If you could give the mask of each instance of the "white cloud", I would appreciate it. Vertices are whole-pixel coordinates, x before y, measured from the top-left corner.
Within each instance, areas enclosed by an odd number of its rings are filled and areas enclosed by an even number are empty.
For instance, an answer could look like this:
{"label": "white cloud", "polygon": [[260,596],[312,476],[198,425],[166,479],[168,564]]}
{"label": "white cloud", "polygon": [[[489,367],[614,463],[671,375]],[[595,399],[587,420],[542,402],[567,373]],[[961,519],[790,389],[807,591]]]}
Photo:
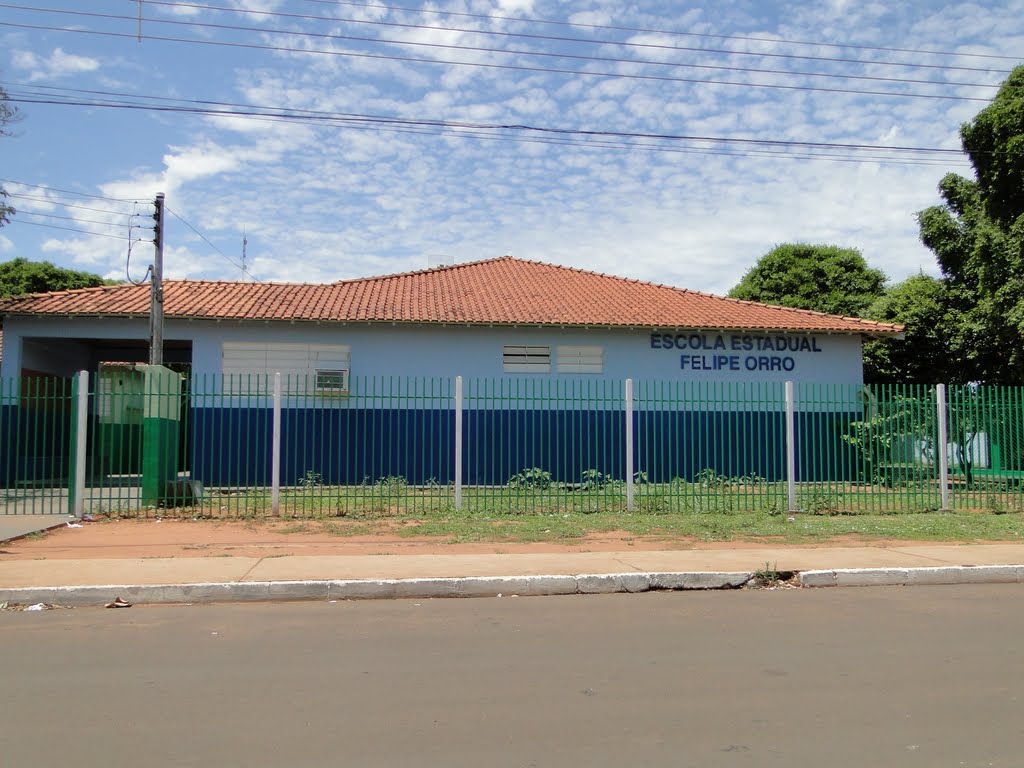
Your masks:
{"label": "white cloud", "polygon": [[[962,168],[962,157],[952,154],[933,167],[855,160],[853,150],[833,149],[835,160],[813,159],[810,148],[645,139],[641,150],[622,137],[500,131],[500,141],[483,128],[448,134],[438,127],[365,124],[359,129],[217,116],[189,122],[164,117],[144,152],[123,156],[97,137],[97,151],[111,158],[93,178],[76,177],[78,163],[67,163],[65,188],[94,184],[104,196],[148,202],[163,190],[169,204],[232,259],[239,257],[242,231],[248,232],[253,273],[267,280],[329,280],[426,266],[427,254],[446,253],[464,261],[506,253],[705,290],[726,292],[757,258],[779,242],[798,240],[854,246],[895,279],[935,266],[931,254],[918,242],[914,212],[938,201],[934,186],[946,171]],[[166,88],[191,96],[324,112],[645,134],[958,148],[957,126],[977,112],[982,103],[932,100],[476,68],[327,56],[227,52],[213,51],[204,63],[235,78],[209,78],[209,69],[166,71]],[[766,52],[831,57],[899,58],[894,55],[795,45],[790,40],[838,40],[903,47],[1007,51],[1024,37],[1024,14],[990,4],[978,20],[952,6],[925,13],[867,3],[781,3],[766,9],[700,3],[683,13],[670,3],[648,3],[640,10],[607,0],[574,3],[570,36],[629,40],[629,34],[578,26],[599,24],[772,38],[772,42],[690,38],[666,33],[637,35],[631,39],[729,52],[662,51],[618,45],[556,44],[454,32],[440,26],[552,33],[527,22],[447,17],[378,7],[334,13],[434,26],[405,33],[382,27],[378,34],[395,39],[581,52],[689,63],[886,76],[905,71],[886,64],[853,65],[762,56]],[[168,226],[168,274],[238,278],[240,271],[178,221]],[[675,77],[883,90],[884,84],[817,78],[631,65],[628,70]],[[69,259],[111,272],[124,267],[124,243],[67,236],[45,246]],[[479,13],[557,17],[551,7],[509,0],[450,1],[433,7]],[[582,65],[519,57],[501,58],[531,66],[573,67]],[[908,67],[906,77],[926,79],[953,75]],[[283,9],[282,3],[235,3],[248,11]],[[609,70],[612,63],[593,63],[589,69]]]}
{"label": "white cloud", "polygon": [[520,13],[524,15],[529,15],[534,13],[534,0],[497,0],[497,7],[500,12],[506,14],[515,14]]}
{"label": "white cloud", "polygon": [[17,50],[12,52],[12,64],[15,69],[26,70],[30,73],[27,78],[29,82],[51,79],[68,75],[93,72],[99,69],[100,63],[98,59],[68,53],[58,47],[53,50],[49,57],[40,56],[29,50]]}

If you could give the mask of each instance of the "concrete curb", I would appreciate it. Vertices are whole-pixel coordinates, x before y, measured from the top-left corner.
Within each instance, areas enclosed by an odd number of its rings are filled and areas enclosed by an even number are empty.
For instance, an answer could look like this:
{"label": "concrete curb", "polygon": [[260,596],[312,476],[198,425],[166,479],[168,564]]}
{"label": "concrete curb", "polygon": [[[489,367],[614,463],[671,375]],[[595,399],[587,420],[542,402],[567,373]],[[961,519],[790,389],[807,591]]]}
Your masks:
{"label": "concrete curb", "polygon": [[1024,566],[1012,565],[987,565],[983,566],[960,566],[897,568],[876,568],[821,570],[804,571],[798,574],[798,582],[802,587],[857,586],[901,586],[935,584],[946,585],[976,583],[1024,583]]}
{"label": "concrete curb", "polygon": [[39,603],[67,606],[102,606],[118,596],[132,603],[160,604],[272,601],[377,599],[562,595],[581,594],[633,593],[661,590],[702,590],[739,588],[753,577],[752,572],[695,572],[691,573],[642,573],[367,580],[321,580],[143,585],[102,585],[0,589],[0,600],[24,605]]}
{"label": "concrete curb", "polygon": [[[153,604],[325,600],[466,598],[475,597],[634,593],[665,590],[672,591],[733,589],[742,587],[754,578],[754,572],[632,572],[615,574],[600,574],[365,580],[315,580],[142,585],[99,585],[0,589],[0,601],[24,605],[42,603],[65,606],[100,606],[120,597],[132,603]],[[995,565],[915,568],[879,568],[814,570],[797,573],[796,583],[803,587],[904,586],[935,584],[1024,583],[1024,566]]]}

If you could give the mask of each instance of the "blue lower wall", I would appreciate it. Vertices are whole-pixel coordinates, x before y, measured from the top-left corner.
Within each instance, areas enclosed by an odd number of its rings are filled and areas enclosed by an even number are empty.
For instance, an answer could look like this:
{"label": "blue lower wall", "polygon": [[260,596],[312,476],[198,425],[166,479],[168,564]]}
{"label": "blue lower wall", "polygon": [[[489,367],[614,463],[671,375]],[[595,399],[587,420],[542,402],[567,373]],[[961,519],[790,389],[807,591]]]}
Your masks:
{"label": "blue lower wall", "polygon": [[68,408],[5,405],[0,407],[0,487],[7,488],[50,485],[65,480],[70,476],[73,433],[72,411]]}
{"label": "blue lower wall", "polygon": [[[412,484],[423,484],[432,479],[443,484],[453,480],[454,416],[450,410],[314,409],[282,409],[281,483],[292,486],[307,478],[328,484],[358,484],[400,475]],[[191,409],[192,477],[212,486],[270,485],[271,479],[271,435],[272,410],[263,408]]]}
{"label": "blue lower wall", "polygon": [[[309,477],[320,483],[354,485],[399,476],[414,485],[454,482],[454,413],[446,409],[286,409],[282,411],[281,484],[294,485]],[[619,480],[625,478],[625,424],[621,411],[466,410],[463,415],[463,478],[466,485],[503,485],[523,469],[540,468],[558,482],[579,482],[584,472],[592,469]],[[774,482],[785,478],[785,416],[777,411],[637,412],[634,417],[634,471],[644,472],[650,481],[693,480],[708,469],[725,477],[757,476]],[[191,408],[185,428],[191,452],[182,457],[180,469],[190,468],[193,477],[210,486],[268,486],[271,482],[271,410],[267,408]],[[71,412],[3,405],[0,412],[0,486],[7,487],[69,477],[72,435]],[[841,439],[858,413],[797,413],[797,476],[801,481],[858,479],[858,454]],[[108,471],[100,457],[90,456],[96,472]],[[93,421],[90,451],[98,445]]]}
{"label": "blue lower wall", "polygon": [[[307,477],[326,484],[361,484],[399,476],[415,486],[433,481],[443,484],[454,481],[454,414],[451,410],[355,409],[287,409],[282,411],[281,482],[294,486]],[[463,412],[463,480],[468,485],[503,485],[522,470],[537,467],[559,482],[579,482],[584,472],[592,469],[617,479],[625,478],[625,422],[620,411],[487,410]],[[780,412],[713,412],[645,412],[634,415],[634,471],[645,472],[650,482],[667,482],[675,478],[692,480],[708,469],[727,477],[752,476],[774,481],[785,479],[785,418]],[[271,481],[270,408],[193,408],[191,414],[192,476],[210,486],[269,485]],[[857,475],[857,453],[840,439],[854,413],[797,414],[797,470],[800,480],[855,480]]]}

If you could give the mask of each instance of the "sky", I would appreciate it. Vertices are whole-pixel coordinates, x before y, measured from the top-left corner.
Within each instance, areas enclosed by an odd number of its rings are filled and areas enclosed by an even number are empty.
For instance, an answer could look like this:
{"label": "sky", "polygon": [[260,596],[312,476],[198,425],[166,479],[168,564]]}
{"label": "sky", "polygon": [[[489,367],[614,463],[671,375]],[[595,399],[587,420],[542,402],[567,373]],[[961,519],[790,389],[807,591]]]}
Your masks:
{"label": "sky", "polygon": [[959,126],[983,109],[1024,50],[1024,1],[883,3],[870,0],[719,2],[484,0],[367,2],[320,0],[0,0],[0,83],[22,116],[0,140],[0,181],[17,213],[0,232],[0,261],[20,257],[95,272],[112,279],[142,279],[153,260],[153,198],[166,194],[164,273],[170,278],[326,282],[510,255],[724,295],[764,253],[783,242],[826,243],[855,248],[894,282],[920,272],[938,274],[934,256],[919,242],[915,212],[940,202],[936,186],[945,173],[973,174],[959,143]]}

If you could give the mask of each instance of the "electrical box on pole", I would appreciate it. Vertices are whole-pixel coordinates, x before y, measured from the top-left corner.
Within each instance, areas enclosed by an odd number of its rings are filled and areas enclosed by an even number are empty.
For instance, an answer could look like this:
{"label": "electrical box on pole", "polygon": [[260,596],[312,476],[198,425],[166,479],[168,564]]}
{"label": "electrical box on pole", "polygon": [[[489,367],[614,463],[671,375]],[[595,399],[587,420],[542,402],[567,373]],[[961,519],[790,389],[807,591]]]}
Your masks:
{"label": "electrical box on pole", "polygon": [[152,267],[151,287],[150,340],[149,363],[153,365],[163,365],[163,291],[162,280],[164,233],[164,193],[158,193],[154,202],[155,210],[153,216],[155,223],[154,231],[155,257]]}

